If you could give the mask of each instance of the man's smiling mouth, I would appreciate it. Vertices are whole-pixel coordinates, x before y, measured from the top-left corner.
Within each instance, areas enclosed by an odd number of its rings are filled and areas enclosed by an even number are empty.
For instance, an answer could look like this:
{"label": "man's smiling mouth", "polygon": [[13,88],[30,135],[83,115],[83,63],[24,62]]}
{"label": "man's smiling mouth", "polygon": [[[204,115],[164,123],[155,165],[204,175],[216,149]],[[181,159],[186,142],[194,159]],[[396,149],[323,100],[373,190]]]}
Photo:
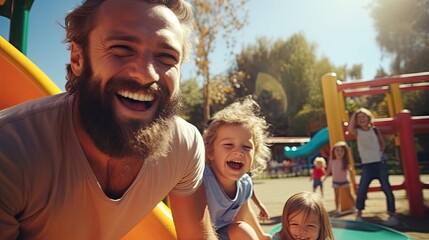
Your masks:
{"label": "man's smiling mouth", "polygon": [[135,92],[128,90],[120,90],[116,92],[116,94],[120,102],[125,106],[130,109],[136,111],[146,111],[150,109],[153,105],[155,98],[155,94],[143,92],[142,91],[136,92]]}

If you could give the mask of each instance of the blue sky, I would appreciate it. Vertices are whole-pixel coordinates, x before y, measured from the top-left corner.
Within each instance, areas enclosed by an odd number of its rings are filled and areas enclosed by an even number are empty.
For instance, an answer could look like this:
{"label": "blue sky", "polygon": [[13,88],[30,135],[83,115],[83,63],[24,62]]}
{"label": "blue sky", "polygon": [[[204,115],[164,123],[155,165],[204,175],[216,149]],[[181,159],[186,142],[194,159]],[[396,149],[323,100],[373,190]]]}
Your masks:
{"label": "blue sky", "polygon": [[[375,32],[369,10],[365,7],[373,1],[370,0],[250,0],[247,6],[249,17],[249,24],[240,32],[236,35],[238,42],[233,52],[238,53],[244,46],[255,43],[256,39],[263,36],[273,40],[286,39],[296,33],[303,33],[307,40],[317,46],[317,55],[322,56],[327,56],[333,64],[351,66],[355,64],[363,64],[363,79],[372,79],[380,65],[388,70],[388,57],[383,59],[375,38]],[[65,14],[81,1],[79,0],[65,0],[57,1],[35,0],[31,9],[28,38],[27,56],[53,80],[64,91],[65,79],[65,65],[68,61],[69,55],[66,44],[62,43],[65,33],[60,24],[63,24]],[[211,56],[211,74],[221,74],[226,71],[234,59],[227,59],[225,46],[222,41],[217,41],[215,50]],[[8,40],[9,32],[9,19],[0,16],[0,34]],[[188,79],[195,76],[195,69],[191,63],[186,63],[183,68],[183,79]]]}

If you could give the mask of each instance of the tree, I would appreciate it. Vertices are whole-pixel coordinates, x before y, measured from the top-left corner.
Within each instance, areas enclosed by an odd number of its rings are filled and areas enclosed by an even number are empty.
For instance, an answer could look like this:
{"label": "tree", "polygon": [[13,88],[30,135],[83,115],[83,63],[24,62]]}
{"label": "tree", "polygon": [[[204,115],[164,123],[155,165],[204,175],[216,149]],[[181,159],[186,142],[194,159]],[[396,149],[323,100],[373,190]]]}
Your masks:
{"label": "tree", "polygon": [[[377,41],[382,51],[392,55],[393,59],[391,63],[391,75],[429,71],[429,0],[376,0],[372,8],[372,15],[377,33]],[[405,108],[410,109],[413,115],[428,115],[429,111],[426,105],[429,98],[429,91],[418,91],[405,93],[403,98]],[[423,150],[429,145],[429,138],[425,135],[416,135]]]}
{"label": "tree", "polygon": [[[256,99],[261,106],[268,122],[275,126],[274,131],[274,135],[304,135],[319,130],[325,122],[324,110],[321,86],[321,77],[328,72],[337,72],[340,79],[344,79],[348,76],[352,77],[357,76],[361,76],[361,69],[360,65],[353,65],[349,71],[346,66],[335,67],[325,56],[318,60],[315,52],[316,48],[314,44],[308,42],[305,38],[303,34],[297,33],[285,40],[281,40],[271,41],[265,38],[258,38],[255,44],[246,46],[236,57],[236,63],[230,71],[231,84],[234,88],[235,92],[235,96],[240,97],[250,94],[255,94],[255,85],[257,77],[260,72],[266,73],[279,80],[287,96],[287,112],[281,111],[279,106],[268,91],[258,95]],[[318,123],[317,127],[314,123]]]}
{"label": "tree", "polygon": [[[308,90],[308,98],[305,104],[301,107],[299,112],[292,118],[291,128],[288,132],[292,135],[301,135],[306,134],[311,136],[321,129],[327,126],[322,91],[322,84],[321,80],[323,75],[330,72],[335,72],[340,80],[345,80],[347,73],[353,70],[347,70],[346,65],[335,67],[326,56],[324,56],[320,59],[316,59],[312,68],[311,77],[309,77],[310,84]],[[360,74],[361,70],[357,70],[356,74]]]}
{"label": "tree", "polygon": [[393,56],[391,64],[391,74],[395,75],[399,74],[416,72],[429,71],[429,0],[375,0],[371,13],[377,33],[377,41],[382,51]]}
{"label": "tree", "polygon": [[202,92],[201,88],[198,83],[195,79],[185,81],[181,82],[181,90],[183,98],[183,105],[182,110],[180,116],[194,125],[202,132],[204,128],[203,119],[203,103]]}
{"label": "tree", "polygon": [[227,47],[232,48],[235,44],[234,34],[243,28],[247,23],[247,12],[244,7],[248,0],[190,0],[190,2],[193,7],[194,11],[196,35],[197,40],[195,53],[196,55],[195,62],[198,69],[198,75],[204,79],[203,94],[204,110],[203,108],[204,123],[207,123],[210,117],[211,95],[211,86],[210,63],[209,56],[215,47],[215,41],[217,37],[222,36],[222,40],[226,41]]}
{"label": "tree", "polygon": [[360,64],[354,64],[347,72],[347,74],[350,78],[351,79],[362,79],[362,65]]}
{"label": "tree", "polygon": [[257,39],[256,44],[247,46],[237,55],[235,64],[232,73],[244,73],[245,77],[239,78],[243,81],[236,83],[241,87],[234,89],[239,90],[236,94],[238,96],[250,94],[255,94],[257,75],[262,72],[268,74],[274,78],[279,80],[287,96],[287,108],[286,112],[279,109],[270,93],[259,94],[257,101],[262,106],[263,112],[267,117],[267,121],[276,125],[275,132],[276,135],[286,135],[286,130],[290,121],[302,107],[308,99],[308,91],[310,87],[314,63],[316,58],[314,45],[308,43],[303,34],[296,34],[285,40],[281,40],[271,41],[265,38],[261,38]]}
{"label": "tree", "polygon": [[270,71],[271,61],[276,60],[277,59],[270,59],[272,44],[268,39],[264,38],[258,38],[255,44],[251,44],[245,47],[241,52],[236,55],[235,63],[230,72],[230,79],[232,80],[235,87],[236,95],[239,97],[243,97],[247,95],[255,93],[256,83],[256,78],[258,73],[261,72],[272,73],[271,69]]}

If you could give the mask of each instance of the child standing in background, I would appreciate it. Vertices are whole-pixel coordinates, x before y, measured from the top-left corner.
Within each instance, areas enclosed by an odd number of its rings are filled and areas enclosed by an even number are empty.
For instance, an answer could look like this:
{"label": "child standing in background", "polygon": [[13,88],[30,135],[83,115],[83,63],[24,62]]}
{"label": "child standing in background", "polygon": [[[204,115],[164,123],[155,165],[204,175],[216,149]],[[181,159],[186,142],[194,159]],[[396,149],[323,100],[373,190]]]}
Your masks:
{"label": "child standing in background", "polygon": [[286,202],[283,209],[282,218],[282,229],[273,235],[273,240],[307,239],[308,240],[333,240],[334,238],[328,214],[323,204],[321,197],[317,194],[309,192],[299,192],[290,197]]}
{"label": "child standing in background", "polygon": [[356,135],[358,150],[362,164],[362,171],[357,194],[356,205],[357,211],[358,209],[356,220],[358,221],[362,221],[362,211],[365,207],[365,201],[369,185],[373,179],[378,179],[387,200],[387,207],[389,215],[388,220],[384,222],[385,225],[390,226],[394,226],[399,224],[399,222],[396,218],[395,199],[389,182],[387,164],[382,161],[382,157],[385,146],[384,139],[378,130],[374,128],[373,121],[374,117],[370,111],[364,108],[360,108],[351,116],[349,126],[349,133]]}
{"label": "child standing in background", "polygon": [[[343,198],[345,202],[352,203],[349,205],[354,206],[355,202],[350,190],[349,179],[351,168],[349,161],[348,147],[346,142],[342,141],[338,141],[333,147],[329,158],[328,166],[325,178],[322,180],[325,181],[332,172],[332,185],[334,189],[335,197],[336,214],[340,213],[344,210],[343,206],[340,206],[340,199]],[[353,206],[351,208],[346,210],[353,210]]]}
{"label": "child standing in background", "polygon": [[324,193],[323,191],[323,187],[322,178],[325,174],[326,162],[324,158],[322,157],[316,157],[313,163],[314,167],[312,173],[310,177],[310,181],[313,180],[313,192],[316,192],[316,190],[319,186],[322,198]]}
{"label": "child standing in background", "polygon": [[252,180],[248,173],[254,176],[265,169],[267,160],[270,159],[271,153],[269,147],[265,144],[268,136],[268,126],[264,118],[260,116],[260,109],[256,102],[249,97],[240,102],[235,102],[214,115],[208,128],[204,133],[204,139],[206,150],[206,165],[204,175],[204,181],[208,206],[212,222],[220,239],[271,239],[270,235],[264,232],[249,202],[253,192]]}

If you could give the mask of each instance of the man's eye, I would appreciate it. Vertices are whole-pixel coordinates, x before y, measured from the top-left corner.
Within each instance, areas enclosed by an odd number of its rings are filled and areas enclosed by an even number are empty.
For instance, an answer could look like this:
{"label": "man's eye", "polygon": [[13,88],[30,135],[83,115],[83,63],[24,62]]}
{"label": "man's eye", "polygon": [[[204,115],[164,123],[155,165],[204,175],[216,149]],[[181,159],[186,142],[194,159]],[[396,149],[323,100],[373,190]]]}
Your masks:
{"label": "man's eye", "polygon": [[114,45],[116,46],[112,46],[110,49],[114,55],[120,56],[122,57],[131,56],[134,52],[128,46],[122,45]]}
{"label": "man's eye", "polygon": [[171,54],[165,53],[161,54],[159,54],[156,56],[158,60],[159,61],[163,64],[165,65],[172,66],[176,65],[178,62],[177,57]]}

